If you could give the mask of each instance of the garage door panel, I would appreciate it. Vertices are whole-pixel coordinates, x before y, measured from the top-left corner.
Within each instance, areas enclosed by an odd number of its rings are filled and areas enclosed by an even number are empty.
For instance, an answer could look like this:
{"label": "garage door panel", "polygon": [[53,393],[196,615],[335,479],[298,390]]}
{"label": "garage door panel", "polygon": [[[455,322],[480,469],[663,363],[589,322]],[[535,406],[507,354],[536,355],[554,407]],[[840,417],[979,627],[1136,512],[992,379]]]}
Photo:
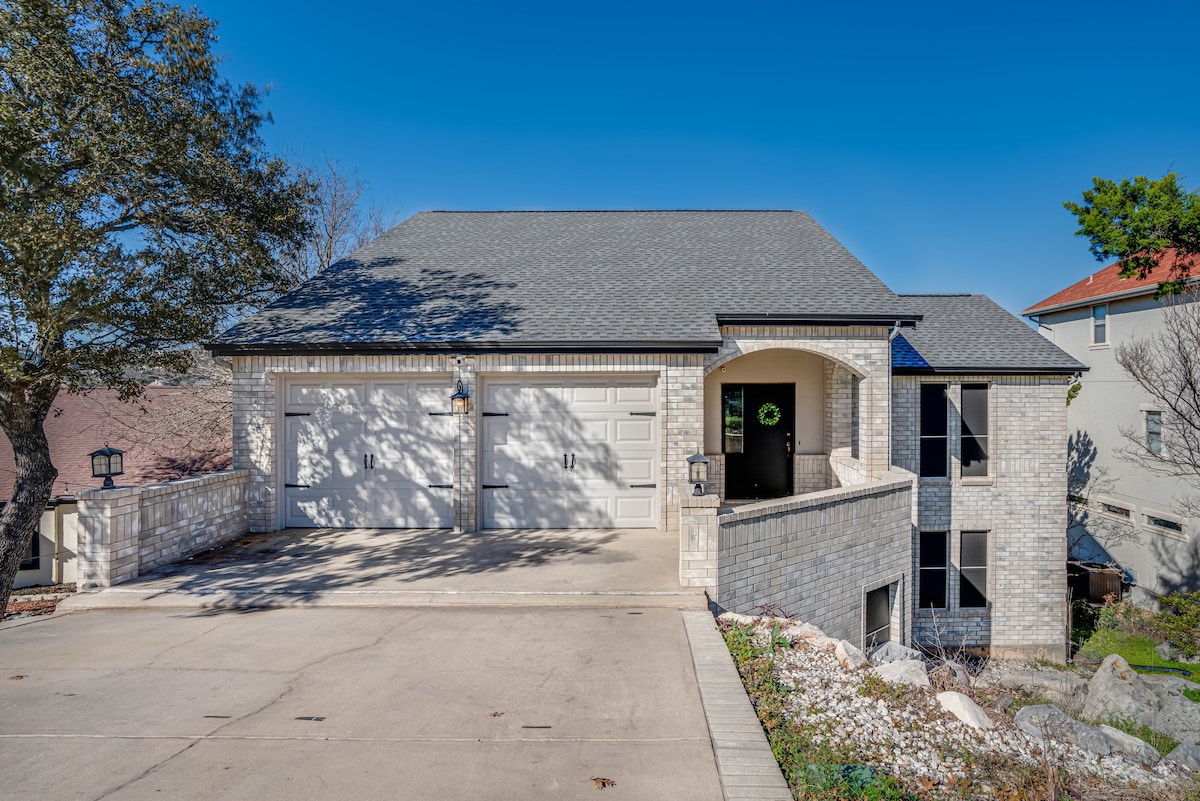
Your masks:
{"label": "garage door panel", "polygon": [[[286,411],[294,415],[284,418],[284,483],[302,485],[283,488],[284,525],[408,527],[444,527],[452,524],[452,496],[449,490],[432,490],[428,484],[452,484],[454,420],[447,416],[429,416],[429,408],[448,407],[447,379],[329,379],[292,381],[285,386]],[[364,457],[374,457],[374,468],[364,467]]]}
{"label": "garage door panel", "polygon": [[[485,411],[508,413],[508,417],[483,417],[481,429],[482,483],[508,487],[483,490],[482,522],[485,527],[579,527],[656,526],[657,488],[651,487],[632,488],[628,485],[657,483],[657,388],[653,377],[553,377],[529,381],[504,379],[484,382]],[[564,452],[574,468],[563,470],[562,459]]]}

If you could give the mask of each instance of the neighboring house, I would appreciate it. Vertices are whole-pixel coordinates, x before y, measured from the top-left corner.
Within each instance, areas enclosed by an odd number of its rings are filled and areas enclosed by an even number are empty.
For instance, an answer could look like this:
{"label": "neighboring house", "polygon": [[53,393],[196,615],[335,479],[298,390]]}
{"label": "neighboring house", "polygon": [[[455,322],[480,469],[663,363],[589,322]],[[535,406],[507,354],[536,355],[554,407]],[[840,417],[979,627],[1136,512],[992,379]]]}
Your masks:
{"label": "neighboring house", "polygon": [[1117,453],[1131,445],[1126,433],[1150,449],[1163,448],[1162,429],[1164,410],[1117,364],[1116,349],[1123,343],[1157,334],[1164,329],[1164,304],[1153,296],[1166,271],[1161,266],[1144,279],[1121,279],[1119,264],[1112,264],[1023,311],[1036,322],[1042,335],[1090,367],[1080,378],[1081,388],[1068,410],[1071,491],[1074,509],[1069,534],[1072,556],[1085,562],[1117,563],[1133,586],[1135,600],[1146,603],[1174,590],[1200,588],[1200,519],[1186,517],[1177,502],[1192,489],[1177,478],[1157,475]]}
{"label": "neighboring house", "polygon": [[[883,638],[989,646],[996,652],[1062,656],[1065,642],[1065,397],[1068,380],[1082,366],[983,296],[897,296],[806,213],[781,211],[648,211],[644,212],[431,212],[419,214],[220,336],[209,349],[232,359],[234,375],[234,466],[251,470],[247,507],[254,531],[296,526],[444,527],[469,532],[491,529],[647,527],[680,538],[680,584],[707,588],[719,603],[745,611],[770,600],[863,644]],[[692,497],[686,459],[699,450],[712,459],[708,496]],[[453,416],[450,396],[460,388],[470,399],[467,414]],[[718,500],[735,508],[717,516]]]}
{"label": "neighboring house", "polygon": [[[146,387],[143,397],[131,403],[120,402],[114,389],[101,388],[78,394],[60,393],[44,426],[53,462],[59,473],[53,486],[51,504],[43,516],[40,535],[32,541],[16,580],[17,587],[74,581],[73,566],[76,531],[74,493],[101,486],[102,480],[92,476],[89,454],[107,444],[124,451],[124,475],[116,478],[117,484],[146,485],[226,469],[232,461],[228,419],[230,403],[228,386],[157,386]],[[11,496],[16,472],[8,438],[0,436],[0,506]]]}

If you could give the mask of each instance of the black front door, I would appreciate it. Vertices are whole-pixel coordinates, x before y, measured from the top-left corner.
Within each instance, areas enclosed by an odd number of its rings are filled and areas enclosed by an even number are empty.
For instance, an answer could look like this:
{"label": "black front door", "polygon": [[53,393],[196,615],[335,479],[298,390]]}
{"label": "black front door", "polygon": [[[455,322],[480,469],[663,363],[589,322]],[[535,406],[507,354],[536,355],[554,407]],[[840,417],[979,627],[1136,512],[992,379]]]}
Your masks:
{"label": "black front door", "polygon": [[795,417],[795,384],[727,384],[723,386],[723,447],[725,455],[726,482],[725,497],[731,499],[757,499],[790,496],[793,490],[792,471],[793,432]]}

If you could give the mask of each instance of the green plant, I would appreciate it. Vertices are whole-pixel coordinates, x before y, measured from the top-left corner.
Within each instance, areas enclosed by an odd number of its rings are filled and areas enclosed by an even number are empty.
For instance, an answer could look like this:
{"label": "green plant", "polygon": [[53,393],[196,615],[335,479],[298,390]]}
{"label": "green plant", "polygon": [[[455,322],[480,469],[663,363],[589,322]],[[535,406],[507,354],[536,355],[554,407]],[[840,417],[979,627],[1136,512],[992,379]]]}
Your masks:
{"label": "green plant", "polygon": [[1163,754],[1167,754],[1179,745],[1178,741],[1166,735],[1155,731],[1143,724],[1139,724],[1129,719],[1117,719],[1107,722],[1110,726],[1145,741]]}
{"label": "green plant", "polygon": [[1177,591],[1159,599],[1162,610],[1154,619],[1156,629],[1164,638],[1188,657],[1193,657],[1200,653],[1200,591],[1186,592]]}
{"label": "green plant", "polygon": [[1188,688],[1182,689],[1182,694],[1187,698],[1193,702],[1200,703],[1200,690],[1196,690]]}

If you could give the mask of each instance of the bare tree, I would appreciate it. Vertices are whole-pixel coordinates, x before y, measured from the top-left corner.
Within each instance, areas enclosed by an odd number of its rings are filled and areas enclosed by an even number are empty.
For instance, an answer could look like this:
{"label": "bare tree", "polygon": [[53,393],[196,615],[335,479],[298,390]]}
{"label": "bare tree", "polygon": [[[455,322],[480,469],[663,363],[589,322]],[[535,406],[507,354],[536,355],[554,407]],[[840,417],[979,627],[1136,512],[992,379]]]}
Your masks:
{"label": "bare tree", "polygon": [[[1161,437],[1151,440],[1145,432],[1126,428],[1120,430],[1127,443],[1117,452],[1121,458],[1139,464],[1155,474],[1181,479],[1184,484],[1200,492],[1200,288],[1193,286],[1186,292],[1164,299],[1163,327],[1158,333],[1130,340],[1116,348],[1116,359],[1122,367],[1161,408]],[[1200,516],[1200,495],[1176,499],[1184,512],[1191,516]]]}
{"label": "bare tree", "polygon": [[311,236],[301,244],[289,248],[279,254],[279,261],[294,285],[298,285],[320,273],[353,251],[379,236],[386,230],[381,208],[361,202],[367,185],[354,174],[340,171],[335,161],[325,157],[322,165],[306,168],[304,177],[316,187],[316,202],[310,209]]}

